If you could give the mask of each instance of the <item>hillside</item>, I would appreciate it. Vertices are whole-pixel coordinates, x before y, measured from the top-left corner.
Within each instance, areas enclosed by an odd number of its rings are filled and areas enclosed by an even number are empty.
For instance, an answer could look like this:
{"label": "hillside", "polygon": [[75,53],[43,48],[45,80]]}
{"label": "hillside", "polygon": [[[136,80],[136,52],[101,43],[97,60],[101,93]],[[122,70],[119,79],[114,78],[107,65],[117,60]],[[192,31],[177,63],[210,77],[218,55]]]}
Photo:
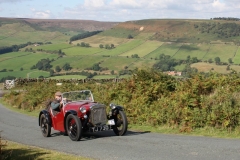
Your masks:
{"label": "hillside", "polygon": [[121,37],[125,37],[130,33],[134,38],[138,38],[142,39],[142,38],[150,40],[157,40],[167,42],[192,43],[200,43],[204,42],[209,43],[213,41],[229,42],[233,42],[236,44],[240,44],[240,21],[213,20],[173,20],[175,19],[169,20],[163,20],[161,19],[157,20],[151,19],[153,20],[147,20],[131,21],[120,23],[114,28],[103,33],[103,35]]}
{"label": "hillside", "polygon": [[31,27],[35,29],[43,30],[48,31],[61,31],[59,30],[66,31],[88,31],[103,30],[107,30],[113,27],[119,23],[117,22],[105,22],[89,20],[74,20],[54,19],[36,19],[22,18],[16,19],[18,18],[1,18],[0,16],[0,24],[14,23],[18,22],[19,23],[23,23],[27,24]]}
{"label": "hillside", "polygon": [[[124,76],[131,70],[138,68],[150,68],[155,67],[165,71],[170,70],[181,71],[186,70],[186,66],[189,62],[196,63],[192,66],[203,72],[215,71],[223,73],[230,73],[232,69],[240,72],[240,35],[240,21],[200,20],[145,20],[124,22],[120,23],[70,20],[44,20],[22,19],[3,19],[0,22],[0,46],[8,46],[30,42],[44,42],[37,46],[30,44],[19,51],[0,55],[0,79],[7,76],[28,77],[37,77],[41,76],[46,77],[50,76],[50,68],[55,75],[64,74],[66,78],[68,74],[75,72],[81,79],[83,75],[88,77],[90,73],[99,76],[107,75],[106,77]],[[68,43],[71,36],[83,33],[82,29],[86,27],[89,31],[95,27],[99,29],[102,25],[104,31],[96,35]],[[48,69],[38,71],[39,64],[42,59],[47,59]],[[174,59],[174,66],[170,66],[164,62]],[[219,65],[215,64],[215,58],[219,58]],[[170,58],[164,60],[160,57]],[[65,68],[67,63],[68,69]]]}

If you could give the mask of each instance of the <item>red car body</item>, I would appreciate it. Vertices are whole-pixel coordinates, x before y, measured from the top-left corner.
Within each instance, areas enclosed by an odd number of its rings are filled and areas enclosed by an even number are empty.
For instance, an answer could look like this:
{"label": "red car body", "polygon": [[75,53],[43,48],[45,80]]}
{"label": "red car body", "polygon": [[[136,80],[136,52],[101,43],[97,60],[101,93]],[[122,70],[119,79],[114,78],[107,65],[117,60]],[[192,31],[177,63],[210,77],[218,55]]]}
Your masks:
{"label": "red car body", "polygon": [[92,132],[103,131],[112,129],[116,135],[122,136],[126,133],[128,124],[126,116],[123,110],[123,107],[116,105],[111,104],[110,107],[111,108],[109,114],[107,114],[105,105],[94,101],[91,91],[87,90],[80,91],[66,92],[62,94],[63,100],[63,106],[60,112],[53,111],[50,106],[48,110],[42,110],[39,114],[39,125],[41,129],[42,133],[44,137],[49,137],[51,134],[51,127],[61,132],[68,134],[70,138],[74,141],[80,140],[83,132]]}

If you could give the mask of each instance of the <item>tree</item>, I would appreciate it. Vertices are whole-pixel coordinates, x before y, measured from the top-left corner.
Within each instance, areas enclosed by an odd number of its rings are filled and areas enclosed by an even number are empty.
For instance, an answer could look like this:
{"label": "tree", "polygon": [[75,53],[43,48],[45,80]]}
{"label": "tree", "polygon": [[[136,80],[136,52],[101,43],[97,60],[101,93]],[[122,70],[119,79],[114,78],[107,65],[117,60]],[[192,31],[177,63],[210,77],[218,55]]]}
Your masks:
{"label": "tree", "polygon": [[130,33],[127,38],[129,39],[133,39],[133,37]]}
{"label": "tree", "polygon": [[215,57],[215,62],[218,66],[219,65],[221,61],[219,57]]}
{"label": "tree", "polygon": [[114,75],[114,70],[111,70],[111,75]]}
{"label": "tree", "polygon": [[213,60],[211,58],[207,61],[210,63],[213,63]]}
{"label": "tree", "polygon": [[115,48],[114,44],[111,44],[111,49]]}
{"label": "tree", "polygon": [[233,63],[232,58],[229,58],[228,61],[231,65]]}
{"label": "tree", "polygon": [[72,68],[69,63],[65,63],[62,68],[63,70],[67,71],[72,69]]}
{"label": "tree", "polygon": [[62,69],[58,66],[56,66],[55,69],[56,72],[60,72],[61,70]]}
{"label": "tree", "polygon": [[53,76],[54,75],[54,71],[51,69],[49,70],[50,76]]}
{"label": "tree", "polygon": [[100,43],[99,48],[104,48],[103,44],[101,44]]}

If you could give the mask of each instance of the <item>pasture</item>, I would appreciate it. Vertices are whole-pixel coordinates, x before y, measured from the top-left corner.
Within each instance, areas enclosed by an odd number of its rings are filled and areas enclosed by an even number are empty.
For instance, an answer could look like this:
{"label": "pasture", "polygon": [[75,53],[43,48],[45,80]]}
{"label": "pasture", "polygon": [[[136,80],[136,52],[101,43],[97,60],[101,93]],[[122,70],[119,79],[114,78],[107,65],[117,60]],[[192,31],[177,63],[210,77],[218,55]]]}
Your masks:
{"label": "pasture", "polygon": [[[30,55],[28,51],[26,55],[24,55],[23,51],[22,53],[20,52],[16,52],[16,56],[19,53],[23,56],[15,57],[10,59],[6,59],[0,63],[0,68],[10,70],[19,71],[21,67],[22,68],[25,70],[27,70],[31,68],[34,65],[40,60],[49,58],[50,60],[53,59],[57,59],[58,56],[55,54],[37,53],[31,53]],[[5,56],[7,55],[9,54],[5,54]],[[11,54],[13,54],[12,52]]]}
{"label": "pasture", "polygon": [[143,43],[140,45],[134,48],[133,49],[122,54],[119,55],[122,56],[126,56],[131,57],[131,55],[138,54],[139,57],[143,57],[147,55],[158,48],[158,47],[162,45],[162,42],[156,41],[145,41],[147,42]]}
{"label": "pasture", "polygon": [[91,47],[89,48],[77,46],[75,47],[73,47],[61,50],[68,56],[76,56],[87,55],[87,56],[91,55],[96,54],[103,51],[103,49],[97,48],[93,48]]}
{"label": "pasture", "polygon": [[95,47],[98,48],[100,44],[104,45],[109,44],[109,45],[114,44],[114,46],[120,46],[118,45],[126,43],[130,40],[126,38],[120,38],[108,36],[106,36],[95,35],[84,39],[83,39],[71,42],[73,43],[71,44],[77,45],[78,43],[81,44],[81,42],[88,43],[89,43],[91,47]]}
{"label": "pasture", "polygon": [[192,57],[197,57],[198,59],[202,59],[207,52],[209,48],[210,45],[208,44],[183,44],[179,49],[178,53],[177,51],[176,53],[173,57],[173,58],[178,59],[185,60],[189,55],[192,59]]}
{"label": "pasture", "polygon": [[221,62],[228,62],[229,57],[230,58],[233,58],[238,47],[239,46],[234,45],[224,44],[211,44],[210,48],[206,55],[203,58],[203,60],[207,60],[212,59],[214,61],[215,58],[218,57],[220,58]]}
{"label": "pasture", "polygon": [[109,50],[104,50],[103,48],[103,51],[96,54],[99,55],[106,55],[115,56],[121,54],[122,54],[131,50],[138,47],[140,45],[144,43],[144,41],[142,40],[129,40],[128,42],[120,45],[113,49]]}
{"label": "pasture", "polygon": [[236,53],[233,59],[234,64],[240,64],[240,47],[238,47],[236,51]]}
{"label": "pasture", "polygon": [[183,44],[179,43],[164,43],[161,45],[155,50],[150,53],[143,58],[153,59],[158,58],[159,58],[159,55],[163,54],[171,56],[171,57],[174,56],[175,52],[176,54],[177,52],[181,46]]}
{"label": "pasture", "polygon": [[19,71],[5,72],[0,72],[0,79],[1,79],[8,76],[12,76],[18,78],[38,78],[39,76],[48,77],[49,77],[50,73],[49,75],[49,72],[36,70],[21,70],[23,71]]}
{"label": "pasture", "polygon": [[57,51],[62,50],[67,48],[71,48],[73,46],[67,43],[57,43],[55,44],[49,44],[37,46],[33,48],[35,50],[40,49],[48,51]]}
{"label": "pasture", "polygon": [[64,75],[60,76],[55,76],[49,78],[51,79],[85,79],[86,77],[87,76],[77,75]]}

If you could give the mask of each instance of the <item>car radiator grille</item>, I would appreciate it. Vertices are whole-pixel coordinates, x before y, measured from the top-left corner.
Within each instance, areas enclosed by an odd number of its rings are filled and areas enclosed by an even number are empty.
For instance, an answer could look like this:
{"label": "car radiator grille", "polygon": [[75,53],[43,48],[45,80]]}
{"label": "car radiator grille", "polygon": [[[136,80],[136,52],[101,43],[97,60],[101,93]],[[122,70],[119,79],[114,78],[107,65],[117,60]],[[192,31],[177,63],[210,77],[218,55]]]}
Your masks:
{"label": "car radiator grille", "polygon": [[98,105],[95,105],[91,107],[90,118],[90,123],[95,126],[98,125],[102,125],[106,124],[107,120],[106,109],[105,105],[100,104],[96,104]]}

